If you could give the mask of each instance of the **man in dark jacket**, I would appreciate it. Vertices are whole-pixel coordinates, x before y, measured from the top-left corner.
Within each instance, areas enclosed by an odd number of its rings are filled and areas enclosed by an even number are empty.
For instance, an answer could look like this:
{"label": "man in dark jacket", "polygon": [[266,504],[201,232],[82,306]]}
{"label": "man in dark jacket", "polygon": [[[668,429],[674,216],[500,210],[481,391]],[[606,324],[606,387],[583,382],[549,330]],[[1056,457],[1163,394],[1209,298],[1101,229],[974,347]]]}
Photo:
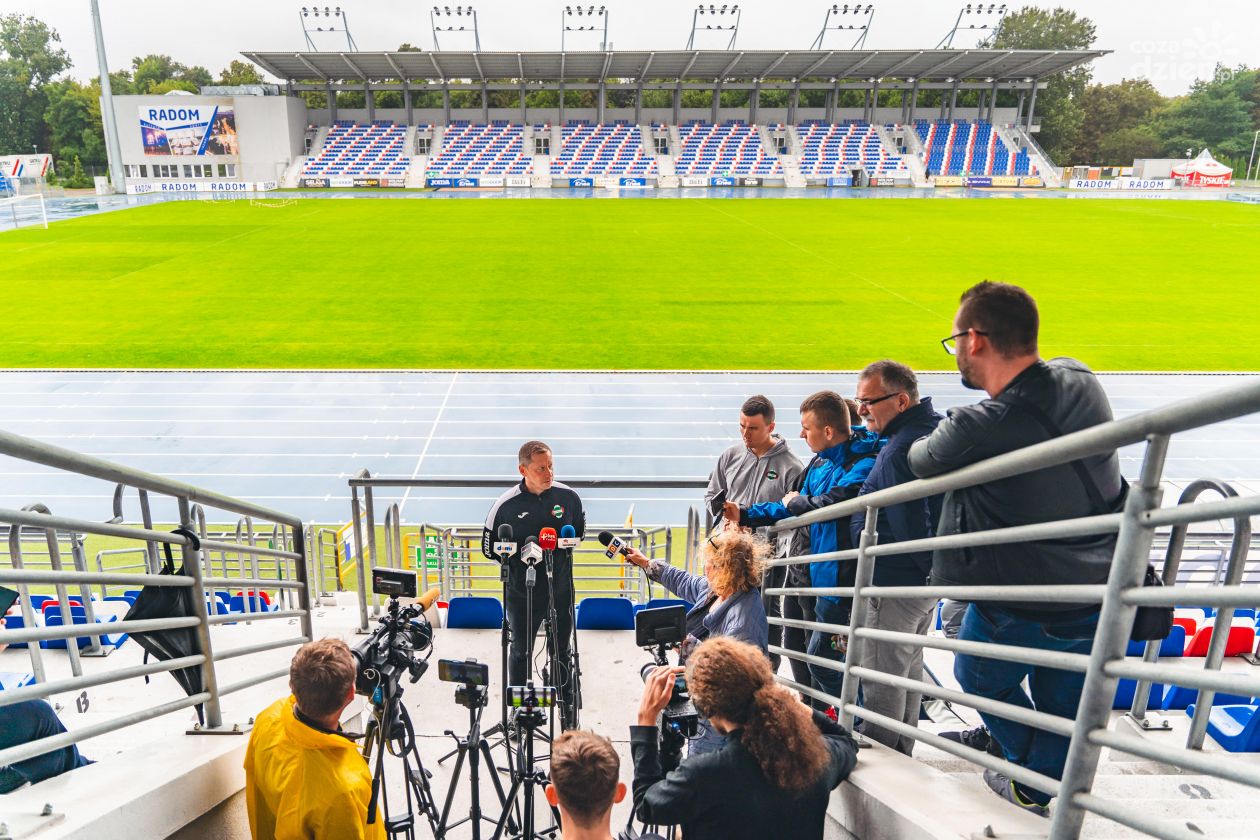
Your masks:
{"label": "man in dark jacket", "polygon": [[[518,451],[518,469],[523,479],[500,496],[489,511],[483,530],[482,551],[487,558],[499,561],[492,549],[500,525],[510,524],[519,550],[508,558],[508,589],[505,607],[511,639],[508,685],[520,686],[526,684],[532,664],[528,660],[529,644],[536,636],[541,623],[547,619],[551,593],[544,563],[538,563],[531,597],[527,582],[527,564],[522,561],[520,550],[528,537],[537,538],[545,527],[559,532],[565,525],[572,525],[579,539],[585,533],[585,515],[580,497],[574,490],[555,480],[553,453],[549,446],[542,441],[527,441]],[[560,691],[563,728],[571,728],[580,704],[575,680],[570,671],[574,624],[573,553],[571,549],[556,549],[553,555],[556,626],[548,628],[547,652],[554,652],[556,661],[549,663],[548,677]]]}
{"label": "man in dark jacket", "polygon": [[[933,410],[930,398],[919,398],[917,377],[908,366],[885,359],[868,365],[860,374],[857,387],[857,404],[867,429],[887,439],[858,495],[873,493],[914,479],[906,459],[912,442],[931,433],[943,418]],[[940,495],[881,508],[876,522],[878,545],[933,537],[941,509]],[[913,599],[873,598],[868,602],[867,625],[881,630],[926,635],[938,599],[931,597]],[[922,647],[869,640],[864,641],[858,666],[917,681],[922,680]],[[915,727],[919,719],[921,693],[870,681],[863,681],[863,708]],[[928,551],[877,558],[871,583],[876,586],[925,586],[931,569],[931,556]],[[913,751],[914,739],[865,720],[862,734],[908,755]],[[856,545],[865,526],[865,513],[857,513],[851,520],[852,542]]]}
{"label": "man in dark jacket", "polygon": [[[951,410],[931,435],[910,447],[909,466],[918,477],[932,476],[1113,420],[1110,405],[1098,380],[1082,362],[1065,358],[1042,361],[1037,350],[1039,320],[1035,301],[1021,287],[985,281],[964,292],[945,349],[954,354],[965,385],[985,391],[990,397],[974,405]],[[938,533],[943,536],[1095,515],[1120,509],[1125,489],[1115,450],[1067,463],[946,493]],[[1114,535],[937,550],[933,555],[932,582],[939,585],[1103,584],[1108,576],[1115,544]],[[977,601],[967,611],[958,639],[1089,654],[1097,624],[1099,606],[1019,601],[1016,594],[1011,602]],[[1071,719],[1076,714],[1085,675],[961,654],[955,659],[955,675],[964,691]],[[1009,761],[1051,777],[1061,778],[1068,747],[1067,738],[989,714],[981,715]],[[1025,809],[1045,816],[1049,796],[988,770],[984,778],[997,794]],[[1031,699],[1021,686],[1026,678],[1031,688]]]}

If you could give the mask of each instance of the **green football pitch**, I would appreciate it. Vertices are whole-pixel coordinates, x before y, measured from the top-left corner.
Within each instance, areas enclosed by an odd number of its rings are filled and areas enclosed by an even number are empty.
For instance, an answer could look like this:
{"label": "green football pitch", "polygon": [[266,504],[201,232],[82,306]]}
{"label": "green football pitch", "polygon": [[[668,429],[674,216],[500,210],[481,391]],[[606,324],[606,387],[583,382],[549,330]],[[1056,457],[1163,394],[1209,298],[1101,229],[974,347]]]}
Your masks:
{"label": "green football pitch", "polygon": [[1256,295],[1260,270],[1260,208],[1218,201],[994,200],[385,200],[298,200],[281,207],[239,201],[166,202],[0,234],[0,269],[5,307],[0,367],[695,369],[851,369],[888,356],[926,370],[953,366],[940,347],[961,290],[983,278],[1021,283],[1040,301],[1043,355],[1075,355],[1101,370],[1260,370]]}

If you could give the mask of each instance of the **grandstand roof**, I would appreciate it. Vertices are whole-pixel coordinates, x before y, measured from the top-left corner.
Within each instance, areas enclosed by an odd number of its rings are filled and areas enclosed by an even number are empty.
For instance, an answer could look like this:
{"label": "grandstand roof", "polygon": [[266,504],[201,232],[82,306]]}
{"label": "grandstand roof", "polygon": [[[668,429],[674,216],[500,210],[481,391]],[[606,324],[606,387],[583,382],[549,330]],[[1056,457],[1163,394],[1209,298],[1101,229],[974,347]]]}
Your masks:
{"label": "grandstand roof", "polygon": [[972,81],[1024,82],[1054,76],[1109,53],[1101,50],[926,50],[719,50],[535,52],[247,52],[242,55],[282,80],[356,81],[473,79],[479,81],[514,79],[543,82],[618,79],[708,79],[734,81],[821,79],[917,79],[925,82]]}

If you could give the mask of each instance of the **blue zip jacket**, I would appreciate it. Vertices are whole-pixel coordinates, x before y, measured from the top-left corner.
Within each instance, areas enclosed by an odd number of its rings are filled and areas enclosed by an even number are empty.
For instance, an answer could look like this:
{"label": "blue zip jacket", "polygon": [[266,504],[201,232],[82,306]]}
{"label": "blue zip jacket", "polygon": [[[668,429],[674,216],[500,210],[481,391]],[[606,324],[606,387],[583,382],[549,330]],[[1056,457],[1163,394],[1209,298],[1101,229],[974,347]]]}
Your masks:
{"label": "blue zip jacket", "polygon": [[[873,468],[877,454],[886,441],[873,432],[854,427],[851,437],[846,441],[816,454],[803,475],[798,495],[788,507],[780,502],[770,502],[754,505],[741,513],[741,525],[760,527],[854,497]],[[852,547],[847,520],[813,523],[810,527],[810,553],[817,554],[848,549]],[[853,563],[847,562],[847,580],[842,583],[839,561],[824,561],[809,564],[811,585],[819,587],[831,587],[851,584]],[[844,599],[834,596],[820,596],[837,603]]]}
{"label": "blue zip jacket", "polygon": [[[872,493],[916,479],[908,464],[908,453],[911,445],[920,438],[928,436],[944,418],[932,408],[931,397],[925,397],[896,417],[883,429],[888,439],[858,495]],[[877,544],[885,544],[933,537],[940,519],[943,496],[939,494],[927,498],[881,508],[877,521]],[[932,557],[930,551],[876,558],[872,584],[880,586],[925,585],[931,569]],[[865,526],[865,512],[853,515],[850,530],[852,541],[856,545]]]}

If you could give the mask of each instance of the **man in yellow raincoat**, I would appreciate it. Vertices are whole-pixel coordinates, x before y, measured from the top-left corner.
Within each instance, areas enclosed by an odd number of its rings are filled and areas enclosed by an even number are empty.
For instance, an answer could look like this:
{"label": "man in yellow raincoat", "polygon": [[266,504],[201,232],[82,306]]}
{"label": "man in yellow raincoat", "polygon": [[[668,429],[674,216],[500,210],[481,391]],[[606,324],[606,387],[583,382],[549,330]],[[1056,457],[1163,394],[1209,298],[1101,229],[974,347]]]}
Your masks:
{"label": "man in yellow raincoat", "polygon": [[371,795],[371,772],[354,741],[340,731],[340,715],[353,699],[356,667],[348,646],[339,639],[326,638],[303,645],[292,659],[290,671],[291,696],[274,703],[257,716],[245,757],[247,807],[253,840],[385,840],[382,814],[368,824],[368,806]]}

